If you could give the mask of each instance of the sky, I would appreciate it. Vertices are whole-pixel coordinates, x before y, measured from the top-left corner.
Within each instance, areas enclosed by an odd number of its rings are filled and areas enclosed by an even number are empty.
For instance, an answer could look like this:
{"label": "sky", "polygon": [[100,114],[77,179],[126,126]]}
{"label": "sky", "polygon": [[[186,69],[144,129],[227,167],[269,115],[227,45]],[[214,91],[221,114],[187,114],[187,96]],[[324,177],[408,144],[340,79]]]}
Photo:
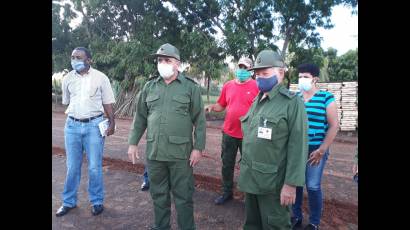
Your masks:
{"label": "sky", "polygon": [[[356,49],[358,46],[358,15],[351,15],[351,8],[344,6],[339,5],[334,7],[333,6],[331,20],[334,25],[333,29],[328,29],[318,28],[317,30],[323,38],[321,45],[324,50],[326,50],[330,47],[335,48],[338,56],[342,55],[351,49]],[[70,25],[74,27],[80,23],[83,18],[79,17],[72,21]],[[283,41],[278,41],[275,45],[282,48]],[[72,3],[67,0],[66,2]]]}
{"label": "sky", "polygon": [[351,15],[351,8],[341,6],[337,6],[333,8],[331,18],[332,22],[335,26],[331,29],[327,30],[320,28],[319,27],[318,31],[323,38],[322,45],[321,43],[322,48],[326,50],[330,47],[337,49],[338,56],[343,54],[352,49],[356,49],[358,46],[358,15]]}

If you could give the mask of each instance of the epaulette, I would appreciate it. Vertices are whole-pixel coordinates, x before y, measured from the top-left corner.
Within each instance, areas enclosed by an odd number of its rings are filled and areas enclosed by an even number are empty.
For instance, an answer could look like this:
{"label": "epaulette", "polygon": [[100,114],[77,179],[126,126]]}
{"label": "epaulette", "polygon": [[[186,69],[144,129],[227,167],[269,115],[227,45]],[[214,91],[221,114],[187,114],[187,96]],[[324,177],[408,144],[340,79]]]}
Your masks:
{"label": "epaulette", "polygon": [[283,87],[279,89],[279,92],[283,95],[288,96],[286,97],[292,98],[296,96],[296,93],[294,92],[289,91],[287,88]]}
{"label": "epaulette", "polygon": [[198,84],[196,81],[189,77],[185,76],[184,76],[186,79],[196,84]]}
{"label": "epaulette", "polygon": [[150,81],[159,77],[159,75],[155,75],[155,73],[152,77],[148,78],[148,81]]}

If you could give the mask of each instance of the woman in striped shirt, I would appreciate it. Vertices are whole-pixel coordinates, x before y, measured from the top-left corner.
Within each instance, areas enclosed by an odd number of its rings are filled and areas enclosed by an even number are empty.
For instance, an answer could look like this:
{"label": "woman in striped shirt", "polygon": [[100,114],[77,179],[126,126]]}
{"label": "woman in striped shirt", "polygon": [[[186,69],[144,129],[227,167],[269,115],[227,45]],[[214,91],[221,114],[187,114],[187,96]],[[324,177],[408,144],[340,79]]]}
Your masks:
{"label": "woman in striped shirt", "polygon": [[[319,90],[316,84],[319,79],[319,67],[313,64],[303,64],[298,66],[300,95],[304,101],[308,119],[309,151],[306,169],[306,185],[308,193],[309,209],[309,224],[303,229],[319,229],[320,219],[322,212],[322,202],[321,179],[324,167],[329,154],[329,147],[336,135],[338,130],[338,126],[337,107],[333,95],[329,92]],[[303,215],[301,210],[303,197],[303,187],[297,187],[296,194],[296,201],[293,207],[292,225],[296,227],[301,227]]]}

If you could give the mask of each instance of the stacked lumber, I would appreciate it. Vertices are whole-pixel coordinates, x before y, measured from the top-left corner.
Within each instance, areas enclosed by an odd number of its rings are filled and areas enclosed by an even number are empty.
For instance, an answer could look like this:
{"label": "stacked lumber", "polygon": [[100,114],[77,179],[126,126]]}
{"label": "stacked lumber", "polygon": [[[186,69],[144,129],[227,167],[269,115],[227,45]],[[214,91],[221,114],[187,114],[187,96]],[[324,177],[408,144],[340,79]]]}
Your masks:
{"label": "stacked lumber", "polygon": [[357,119],[358,115],[357,102],[357,82],[342,82],[343,86],[341,90],[341,99],[342,115],[340,121],[340,130],[343,131],[355,131],[357,127]]}
{"label": "stacked lumber", "polygon": [[[357,127],[358,108],[357,105],[357,86],[358,86],[357,82],[344,82],[342,83],[317,83],[317,87],[321,90],[330,92],[334,95],[335,101],[337,108],[337,113],[339,121],[340,131],[355,131]],[[299,92],[298,84],[290,84],[290,91]]]}
{"label": "stacked lumber", "polygon": [[317,86],[320,90],[327,91],[333,94],[335,101],[337,109],[337,113],[339,120],[342,115],[341,100],[341,95],[342,83],[317,83]]}
{"label": "stacked lumber", "polygon": [[299,84],[290,84],[289,90],[292,92],[299,92],[298,85]]}

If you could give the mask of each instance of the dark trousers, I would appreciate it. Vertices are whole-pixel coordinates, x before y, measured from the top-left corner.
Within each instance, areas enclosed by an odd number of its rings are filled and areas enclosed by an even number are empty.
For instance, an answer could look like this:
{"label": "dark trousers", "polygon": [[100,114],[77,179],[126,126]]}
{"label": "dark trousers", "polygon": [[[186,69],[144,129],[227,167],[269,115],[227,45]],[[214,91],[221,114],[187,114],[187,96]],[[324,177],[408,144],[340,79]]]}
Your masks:
{"label": "dark trousers", "polygon": [[223,133],[222,140],[222,150],[221,154],[222,164],[222,170],[223,192],[226,193],[232,193],[233,188],[234,170],[235,162],[238,150],[238,148],[241,154],[242,150],[242,139],[240,138],[236,138]]}

